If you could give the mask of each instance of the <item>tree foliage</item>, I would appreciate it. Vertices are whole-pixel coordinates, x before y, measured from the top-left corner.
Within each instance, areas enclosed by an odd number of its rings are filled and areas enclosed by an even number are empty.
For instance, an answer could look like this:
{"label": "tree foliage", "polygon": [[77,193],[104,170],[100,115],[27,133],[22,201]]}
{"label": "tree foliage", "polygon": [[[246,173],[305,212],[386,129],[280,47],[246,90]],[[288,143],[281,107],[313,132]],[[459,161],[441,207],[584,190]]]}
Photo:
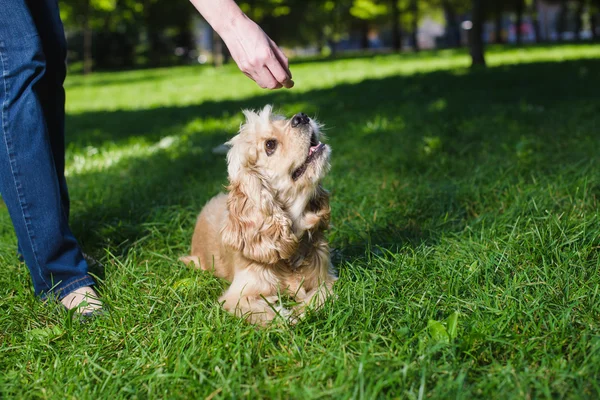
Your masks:
{"label": "tree foliage", "polygon": [[[480,22],[489,21],[496,23],[495,36],[499,42],[503,14],[510,13],[516,16],[516,21],[522,21],[529,13],[537,33],[536,0],[484,0],[477,2],[470,0],[246,0],[238,2],[243,11],[262,26],[277,43],[286,46],[304,46],[311,45],[331,49],[334,53],[343,39],[358,40],[364,48],[369,47],[370,34],[374,31],[384,35],[387,47],[400,51],[407,43],[417,50],[417,30],[424,16],[432,17],[446,25],[446,33],[439,43],[451,47],[462,44],[461,22],[477,15]],[[192,20],[196,13],[188,0],[63,0],[61,12],[69,35],[73,59],[86,60],[85,64],[91,71],[92,57],[96,66],[102,68],[127,67],[140,64],[161,65],[184,61],[188,53],[194,49]],[[600,0],[576,0],[578,14],[585,8],[592,17],[590,23],[595,28],[599,23]],[[571,25],[582,26],[581,17]],[[478,26],[475,35],[483,34]],[[475,14],[473,4],[478,4]],[[560,16],[566,18],[566,10]]]}

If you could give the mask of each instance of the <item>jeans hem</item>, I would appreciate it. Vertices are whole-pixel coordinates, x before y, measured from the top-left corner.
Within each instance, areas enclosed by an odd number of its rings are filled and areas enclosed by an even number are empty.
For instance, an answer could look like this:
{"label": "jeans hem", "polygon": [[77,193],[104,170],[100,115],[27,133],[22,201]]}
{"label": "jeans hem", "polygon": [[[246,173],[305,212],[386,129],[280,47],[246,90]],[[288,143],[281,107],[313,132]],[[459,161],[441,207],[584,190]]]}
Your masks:
{"label": "jeans hem", "polygon": [[83,276],[75,278],[63,283],[62,282],[54,287],[50,292],[45,292],[40,295],[41,300],[45,300],[54,295],[59,301],[65,297],[72,292],[82,287],[88,286],[92,286],[96,285],[95,281],[88,275]]}

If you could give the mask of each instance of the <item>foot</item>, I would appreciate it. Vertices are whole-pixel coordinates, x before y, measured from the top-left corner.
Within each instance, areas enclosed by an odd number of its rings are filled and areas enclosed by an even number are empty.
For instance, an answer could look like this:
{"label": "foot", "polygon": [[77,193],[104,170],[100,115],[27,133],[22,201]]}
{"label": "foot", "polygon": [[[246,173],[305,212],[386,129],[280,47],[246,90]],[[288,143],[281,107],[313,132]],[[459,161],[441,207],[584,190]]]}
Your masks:
{"label": "foot", "polygon": [[61,300],[61,302],[67,310],[71,310],[75,309],[76,313],[86,316],[90,316],[101,311],[102,309],[102,303],[97,294],[90,286],[84,286],[70,293]]}

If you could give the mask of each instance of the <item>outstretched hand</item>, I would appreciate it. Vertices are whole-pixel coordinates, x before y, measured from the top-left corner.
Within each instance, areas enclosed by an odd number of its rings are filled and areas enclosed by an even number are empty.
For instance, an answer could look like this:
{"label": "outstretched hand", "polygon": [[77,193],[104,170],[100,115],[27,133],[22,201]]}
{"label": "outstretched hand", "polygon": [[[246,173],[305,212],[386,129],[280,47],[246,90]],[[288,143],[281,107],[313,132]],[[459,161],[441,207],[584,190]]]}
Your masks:
{"label": "outstretched hand", "polygon": [[257,83],[260,87],[269,89],[290,88],[294,86],[287,58],[279,48],[260,27],[243,13],[234,0],[190,0],[207,21],[222,38],[238,66],[246,75]]}
{"label": "outstretched hand", "polygon": [[287,58],[279,48],[258,25],[248,18],[244,16],[239,18],[226,30],[220,33],[233,58],[242,72],[257,83],[260,87],[269,89],[290,88],[294,86]]}

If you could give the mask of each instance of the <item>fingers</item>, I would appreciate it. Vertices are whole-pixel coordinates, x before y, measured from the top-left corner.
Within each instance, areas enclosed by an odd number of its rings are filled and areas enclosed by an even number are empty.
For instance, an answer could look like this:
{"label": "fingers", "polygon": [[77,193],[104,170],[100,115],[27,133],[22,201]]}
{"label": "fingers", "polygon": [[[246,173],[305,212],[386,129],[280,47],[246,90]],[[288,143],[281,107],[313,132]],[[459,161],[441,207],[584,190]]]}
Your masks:
{"label": "fingers", "polygon": [[291,72],[289,68],[289,63],[287,58],[285,55],[273,41],[269,37],[269,41],[271,45],[271,48],[275,57],[268,66],[271,72],[276,79],[286,88],[292,88],[294,85]]}
{"label": "fingers", "polygon": [[276,58],[272,58],[267,62],[267,67],[274,78],[280,85],[289,88],[290,82],[292,82],[293,87],[293,81],[291,81],[291,78]]}
{"label": "fingers", "polygon": [[272,74],[268,68],[263,65],[262,68],[258,62],[256,67],[243,64],[240,67],[241,71],[249,78],[257,83],[261,88],[266,89],[278,89],[282,87],[282,86]]}
{"label": "fingers", "polygon": [[275,78],[271,72],[267,67],[264,67],[256,72],[257,79],[255,79],[256,83],[261,87],[267,89],[280,89],[283,85]]}
{"label": "fingers", "polygon": [[289,63],[288,59],[285,55],[276,44],[275,42],[269,38],[270,39],[268,39],[275,56],[279,62],[279,63],[285,70],[285,71],[289,77],[290,81],[292,78],[292,74],[289,68]]}
{"label": "fingers", "polygon": [[223,31],[222,38],[241,71],[253,80],[263,88],[276,89],[283,87],[290,88],[294,86],[287,58],[279,48],[257,24],[248,18],[243,18],[231,29]]}
{"label": "fingers", "polygon": [[256,82],[260,87],[268,89],[278,89],[283,87],[290,88],[294,86],[294,82],[292,81],[287,58],[271,39],[265,36],[267,40],[265,42],[265,47],[263,51],[258,51],[251,57],[242,58],[238,65],[244,74]]}
{"label": "fingers", "polygon": [[256,82],[261,88],[270,89],[279,89],[283,87],[290,88],[294,86],[294,82],[289,77],[289,76],[277,61],[269,59],[264,67],[255,69],[253,72],[244,73]]}

